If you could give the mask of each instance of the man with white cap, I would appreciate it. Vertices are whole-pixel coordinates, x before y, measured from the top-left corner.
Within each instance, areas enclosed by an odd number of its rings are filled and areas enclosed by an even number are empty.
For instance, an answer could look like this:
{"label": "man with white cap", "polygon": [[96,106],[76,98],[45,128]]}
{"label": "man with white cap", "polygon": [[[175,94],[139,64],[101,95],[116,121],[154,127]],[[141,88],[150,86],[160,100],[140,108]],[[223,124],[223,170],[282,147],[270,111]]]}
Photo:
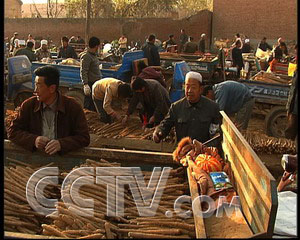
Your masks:
{"label": "man with white cap", "polygon": [[[204,142],[210,139],[215,133],[216,129],[218,129],[221,122],[221,117],[218,104],[203,96],[202,95],[203,89],[201,73],[190,71],[185,75],[185,97],[172,104],[167,115],[157,128],[155,130],[153,134],[153,140],[158,143],[169,134],[172,127],[175,127],[177,142],[178,142],[185,137],[189,137],[193,140],[195,139],[201,142]],[[211,130],[214,125],[214,134]]]}
{"label": "man with white cap", "polygon": [[46,40],[41,40],[41,47],[36,50],[35,52],[37,60],[40,61],[44,58],[51,58],[51,55],[49,50],[48,49],[48,41]]}
{"label": "man with white cap", "polygon": [[16,47],[17,45],[18,47],[18,32],[15,32],[14,35],[10,40],[10,53],[11,53],[13,54]]}
{"label": "man with white cap", "polygon": [[198,48],[201,53],[205,53],[205,42],[206,34],[204,33],[200,35],[202,36],[201,37],[199,43],[199,47]]}

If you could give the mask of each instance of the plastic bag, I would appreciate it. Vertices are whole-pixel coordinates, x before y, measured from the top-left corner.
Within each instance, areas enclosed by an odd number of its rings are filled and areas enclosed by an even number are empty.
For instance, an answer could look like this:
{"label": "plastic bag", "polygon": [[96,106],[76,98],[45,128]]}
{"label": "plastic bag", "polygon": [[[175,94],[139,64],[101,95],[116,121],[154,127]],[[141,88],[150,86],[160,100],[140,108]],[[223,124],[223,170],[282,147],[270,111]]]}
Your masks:
{"label": "plastic bag", "polygon": [[297,64],[291,63],[289,63],[288,70],[288,76],[289,76],[293,77],[294,73],[295,72],[297,68]]}

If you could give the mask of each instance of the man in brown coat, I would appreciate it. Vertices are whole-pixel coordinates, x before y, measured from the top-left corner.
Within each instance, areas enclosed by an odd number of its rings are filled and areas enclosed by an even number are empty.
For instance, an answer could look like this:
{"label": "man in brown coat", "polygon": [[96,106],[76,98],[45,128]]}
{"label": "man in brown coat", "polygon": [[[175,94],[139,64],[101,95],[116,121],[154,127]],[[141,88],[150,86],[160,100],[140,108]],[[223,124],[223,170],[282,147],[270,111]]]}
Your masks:
{"label": "man in brown coat", "polygon": [[24,101],[15,120],[13,121],[8,129],[8,139],[16,144],[21,146],[28,150],[33,151],[37,149],[45,151],[46,154],[52,155],[58,152],[62,154],[80,148],[88,146],[90,141],[87,122],[82,108],[74,99],[60,94],[58,90],[59,84],[59,70],[51,66],[44,66],[35,70],[36,75],[34,96]]}

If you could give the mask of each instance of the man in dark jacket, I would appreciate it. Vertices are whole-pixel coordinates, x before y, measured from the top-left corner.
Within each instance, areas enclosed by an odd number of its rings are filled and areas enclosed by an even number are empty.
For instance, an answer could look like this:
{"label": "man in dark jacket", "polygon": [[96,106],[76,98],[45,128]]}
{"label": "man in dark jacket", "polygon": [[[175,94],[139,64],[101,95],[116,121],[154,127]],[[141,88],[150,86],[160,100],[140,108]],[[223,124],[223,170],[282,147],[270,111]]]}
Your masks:
{"label": "man in dark jacket", "polygon": [[15,56],[24,55],[26,55],[30,61],[31,62],[36,60],[36,56],[33,50],[34,43],[33,45],[33,43],[29,41],[28,43],[27,41],[26,48],[22,48],[17,50],[15,54]]}
{"label": "man in dark jacket", "polygon": [[271,50],[272,50],[272,48],[266,41],[266,37],[263,37],[263,38],[259,44],[258,47],[259,48],[263,51],[267,51],[268,49]]}
{"label": "man in dark jacket", "polygon": [[189,41],[186,43],[185,43],[183,51],[185,53],[196,53],[194,52],[198,51],[198,45],[197,43],[192,40],[194,40],[193,37],[189,37]]}
{"label": "man in dark jacket", "polygon": [[[140,72],[138,75],[138,77],[145,79],[154,79],[161,83],[162,86],[166,88],[167,88],[167,86],[163,75],[161,71],[159,71],[153,67],[147,66],[144,61],[140,61],[138,65]],[[161,67],[157,67],[155,68],[159,68]]]}
{"label": "man in dark jacket", "polygon": [[155,36],[151,34],[148,38],[148,42],[146,44],[143,48],[144,54],[146,59],[147,57],[148,61],[148,65],[151,66],[160,66],[160,56],[158,50],[158,48],[154,45],[156,37]]}
{"label": "man in dark jacket", "polygon": [[172,104],[165,118],[155,130],[153,134],[153,140],[158,143],[169,134],[170,130],[175,126],[176,137],[178,142],[185,137],[189,137],[193,140],[195,139],[203,143],[211,138],[218,130],[221,123],[221,115],[219,112],[218,104],[205,97],[202,96],[203,89],[201,73],[190,71],[185,75],[185,97]]}
{"label": "man in dark jacket", "polygon": [[188,35],[186,34],[184,29],[181,29],[181,33],[179,38],[180,40],[179,48],[179,52],[182,52],[185,44],[188,42]]}
{"label": "man in dark jacket", "polygon": [[50,155],[57,153],[64,153],[84,147],[89,146],[90,139],[87,122],[82,107],[77,103],[75,99],[60,94],[58,90],[59,84],[59,73],[58,69],[52,66],[43,66],[33,71],[36,75],[34,96],[24,101],[22,104],[17,117],[13,121],[8,129],[8,139],[30,151],[33,151],[37,149],[41,150]]}
{"label": "man in dark jacket", "polygon": [[143,124],[146,127],[152,127],[159,124],[164,117],[167,113],[171,103],[170,104],[169,95],[167,91],[158,81],[151,79],[144,80],[138,76],[131,84],[132,89],[134,93],[133,97],[130,101],[126,116],[125,117],[122,122],[125,124],[130,116],[134,111],[139,103],[141,103],[143,107],[142,111],[139,113],[142,118]]}
{"label": "man in dark jacket", "polygon": [[237,67],[237,78],[241,77],[240,76],[240,72],[241,70],[244,66],[243,58],[242,55],[242,51],[240,47],[241,47],[241,43],[238,39],[238,41],[236,41],[235,46],[232,50],[232,55],[233,67]]}
{"label": "man in dark jacket", "polygon": [[201,34],[201,37],[199,41],[199,47],[198,47],[200,52],[203,53],[205,53],[205,42],[206,34],[202,33],[204,34]]}
{"label": "man in dark jacket", "polygon": [[69,46],[69,40],[66,36],[62,37],[61,42],[62,46],[59,48],[58,57],[59,58],[65,58],[63,59],[70,58],[77,59],[78,57],[73,47]]}

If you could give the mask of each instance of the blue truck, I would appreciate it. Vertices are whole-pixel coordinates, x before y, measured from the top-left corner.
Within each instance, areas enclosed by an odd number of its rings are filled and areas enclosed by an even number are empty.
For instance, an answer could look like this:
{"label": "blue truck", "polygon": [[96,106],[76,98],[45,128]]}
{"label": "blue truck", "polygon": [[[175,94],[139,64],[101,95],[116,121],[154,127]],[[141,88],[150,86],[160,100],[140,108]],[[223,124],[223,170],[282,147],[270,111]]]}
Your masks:
{"label": "blue truck", "polygon": [[[34,62],[31,63],[26,56],[17,56],[15,57],[8,58],[8,75],[6,84],[6,94],[7,100],[13,100],[15,107],[19,106],[23,101],[31,96],[34,90],[34,81],[35,77],[34,70],[40,66],[49,65],[48,63]],[[74,66],[54,64],[49,64],[56,66],[60,71],[61,76],[60,79],[60,90],[63,94],[74,97],[83,107],[84,94],[82,90],[83,86],[80,77],[80,66]],[[129,82],[132,74],[132,64],[134,60],[142,59],[144,55],[143,51],[137,51],[133,52],[129,52],[125,53],[122,63],[119,67],[117,63],[100,62],[100,69],[103,77],[113,77],[124,81]],[[61,58],[54,61],[57,63],[61,61]]]}
{"label": "blue truck", "polygon": [[277,84],[258,81],[252,80],[240,80],[240,82],[246,85],[249,89],[255,99],[255,104],[258,109],[262,111],[265,115],[265,131],[267,135],[280,138],[285,137],[284,132],[287,125],[287,113],[286,106],[288,98],[290,87],[288,83],[284,84]]}
{"label": "blue truck", "polygon": [[[34,89],[35,74],[33,73],[35,69],[41,66],[48,65],[47,63],[35,62],[31,63],[26,56],[18,56],[14,57],[8,58],[8,74],[6,86],[6,99],[14,102],[15,107],[19,106],[26,99],[32,96]],[[73,97],[83,106],[84,99],[83,88],[80,76],[80,66],[75,66],[52,64],[60,70],[60,91],[64,94]],[[125,52],[122,64],[117,68],[117,63],[105,62],[100,62],[102,77],[113,77],[129,83],[131,77],[134,72],[133,62],[137,60],[142,60],[144,56],[143,51]],[[185,75],[190,69],[185,61],[175,63],[173,78],[170,93],[171,102],[175,102],[185,95],[182,87]],[[58,59],[54,61],[57,63],[62,60]]]}

